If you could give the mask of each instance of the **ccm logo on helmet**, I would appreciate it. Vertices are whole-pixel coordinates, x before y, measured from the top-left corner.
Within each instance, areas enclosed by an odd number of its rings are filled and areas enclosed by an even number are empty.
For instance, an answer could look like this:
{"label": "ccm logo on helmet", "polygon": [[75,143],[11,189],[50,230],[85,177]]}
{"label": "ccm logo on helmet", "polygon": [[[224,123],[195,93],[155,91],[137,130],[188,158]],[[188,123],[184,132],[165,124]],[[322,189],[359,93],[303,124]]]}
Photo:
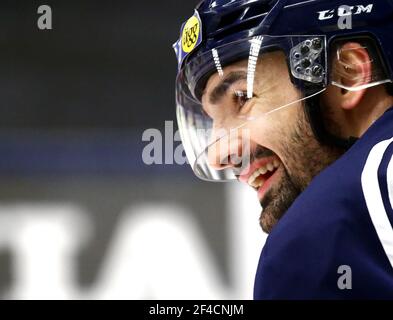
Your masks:
{"label": "ccm logo on helmet", "polygon": [[[358,15],[364,13],[371,13],[373,9],[374,4],[370,4],[366,6],[362,5],[359,5],[347,7],[348,6],[339,7],[337,10],[337,16],[341,17],[345,16],[354,15]],[[336,14],[336,10],[335,9],[331,9],[331,10],[320,11],[318,12],[319,16],[319,20],[328,20],[334,18]],[[350,8],[350,12],[348,12],[348,8]]]}

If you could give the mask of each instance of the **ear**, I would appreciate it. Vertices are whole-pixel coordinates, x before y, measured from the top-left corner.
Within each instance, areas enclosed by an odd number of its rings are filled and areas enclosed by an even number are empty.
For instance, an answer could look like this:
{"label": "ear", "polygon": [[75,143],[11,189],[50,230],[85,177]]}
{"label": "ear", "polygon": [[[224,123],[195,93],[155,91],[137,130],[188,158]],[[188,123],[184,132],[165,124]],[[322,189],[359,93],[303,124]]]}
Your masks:
{"label": "ear", "polygon": [[337,55],[333,63],[332,83],[341,89],[336,91],[336,102],[344,109],[349,110],[355,108],[360,102],[364,96],[367,90],[364,86],[370,83],[372,74],[372,61],[368,52],[360,43],[350,42],[344,45],[337,51]]}

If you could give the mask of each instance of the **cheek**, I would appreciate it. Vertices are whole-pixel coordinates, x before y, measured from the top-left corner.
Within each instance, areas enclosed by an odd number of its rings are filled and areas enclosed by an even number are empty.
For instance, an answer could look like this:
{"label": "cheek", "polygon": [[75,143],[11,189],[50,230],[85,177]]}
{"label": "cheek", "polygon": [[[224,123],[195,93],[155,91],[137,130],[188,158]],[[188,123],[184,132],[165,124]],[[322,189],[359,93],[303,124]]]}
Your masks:
{"label": "cheek", "polygon": [[277,128],[277,123],[269,116],[265,117],[262,117],[254,121],[248,126],[250,134],[251,140],[255,143],[263,147],[271,150],[276,153],[278,152],[278,147],[280,144],[280,136],[279,132],[282,130]]}
{"label": "cheek", "polygon": [[251,122],[248,127],[250,131],[251,140],[257,144],[263,147],[271,150],[278,155],[285,165],[289,164],[292,159],[288,159],[288,152],[291,148],[291,138],[295,129],[297,121],[299,115],[298,112],[303,112],[300,104],[297,106],[293,106],[261,117]]}

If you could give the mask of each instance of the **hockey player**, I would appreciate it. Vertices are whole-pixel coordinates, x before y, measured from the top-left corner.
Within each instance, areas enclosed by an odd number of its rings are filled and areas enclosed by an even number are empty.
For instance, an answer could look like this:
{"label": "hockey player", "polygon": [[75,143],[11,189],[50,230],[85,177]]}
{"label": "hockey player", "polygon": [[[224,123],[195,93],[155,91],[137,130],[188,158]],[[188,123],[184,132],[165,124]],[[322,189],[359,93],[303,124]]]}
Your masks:
{"label": "hockey player", "polygon": [[176,87],[178,125],[187,156],[197,176],[208,181],[240,180],[256,190],[262,209],[260,224],[269,235],[262,252],[255,281],[254,298],[259,299],[360,299],[393,298],[393,72],[393,1],[313,0],[205,0],[198,5],[194,15],[181,27],[181,38],[175,45],[179,66]]}

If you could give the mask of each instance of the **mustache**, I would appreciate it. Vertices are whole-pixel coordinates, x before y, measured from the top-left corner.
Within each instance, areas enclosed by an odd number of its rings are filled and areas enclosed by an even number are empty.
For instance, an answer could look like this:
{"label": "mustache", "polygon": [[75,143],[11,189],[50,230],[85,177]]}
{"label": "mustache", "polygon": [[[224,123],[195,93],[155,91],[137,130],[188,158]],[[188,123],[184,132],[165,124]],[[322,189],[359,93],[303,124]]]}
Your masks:
{"label": "mustache", "polygon": [[[259,145],[255,148],[255,149],[249,156],[248,160],[244,162],[242,162],[233,167],[236,168],[234,169],[240,170],[244,169],[245,166],[250,165],[255,161],[274,156],[276,154],[271,150],[263,147]],[[238,174],[235,175],[239,176]]]}
{"label": "mustache", "polygon": [[254,161],[269,157],[276,155],[275,154],[272,150],[265,148],[259,145],[258,145],[254,151],[254,152],[251,153],[250,158],[250,163],[254,162]]}

